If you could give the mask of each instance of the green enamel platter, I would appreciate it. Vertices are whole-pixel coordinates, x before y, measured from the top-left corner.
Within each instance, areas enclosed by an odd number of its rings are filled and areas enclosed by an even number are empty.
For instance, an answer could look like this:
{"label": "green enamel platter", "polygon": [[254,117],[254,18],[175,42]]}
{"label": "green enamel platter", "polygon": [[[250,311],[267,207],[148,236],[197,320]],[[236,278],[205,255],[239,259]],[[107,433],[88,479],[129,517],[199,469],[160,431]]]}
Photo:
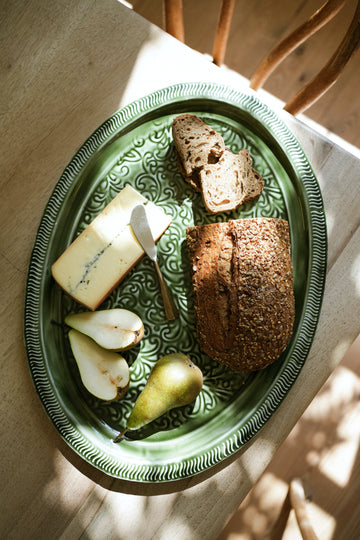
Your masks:
{"label": "green enamel platter", "polygon": [[[313,339],[320,311],[325,279],[327,251],[326,226],[321,194],[311,166],[294,136],[272,111],[255,97],[216,84],[194,83],[177,85],[160,90],[121,109],[96,130],[78,151],[59,179],[44,212],[35,242],[29,268],[25,307],[25,339],[30,369],[36,389],[49,417],[70,447],[95,467],[116,478],[144,482],[172,481],[197,474],[217,464],[235,453],[257,434],[281,403],[303,366]],[[189,269],[185,241],[185,229],[189,225],[255,216],[287,218],[290,223],[296,304],[296,319],[292,339],[287,349],[277,362],[265,370],[249,375],[234,374],[231,370],[214,362],[201,351],[196,338]],[[71,242],[120,190],[128,184],[163,208],[172,218],[172,224],[158,243],[160,265],[176,299],[180,314],[179,320],[166,322],[153,265],[147,257],[143,258],[100,308],[123,307],[139,314],[144,321],[145,335],[140,345],[124,354],[131,368],[131,385],[126,395],[120,402],[100,402],[83,388],[69,345],[64,319],[67,313],[83,309],[60,291],[51,276],[51,265]],[[249,147],[254,167],[264,178],[264,191],[256,202],[247,204],[235,212],[213,216],[206,213],[201,198],[183,179],[178,171],[171,133],[172,120],[177,115],[186,112],[196,114],[222,134],[227,145],[234,152]],[[155,361],[163,355],[177,350],[188,354],[204,373],[204,388],[193,404],[171,412],[117,444],[111,441],[124,426],[133,404]]]}

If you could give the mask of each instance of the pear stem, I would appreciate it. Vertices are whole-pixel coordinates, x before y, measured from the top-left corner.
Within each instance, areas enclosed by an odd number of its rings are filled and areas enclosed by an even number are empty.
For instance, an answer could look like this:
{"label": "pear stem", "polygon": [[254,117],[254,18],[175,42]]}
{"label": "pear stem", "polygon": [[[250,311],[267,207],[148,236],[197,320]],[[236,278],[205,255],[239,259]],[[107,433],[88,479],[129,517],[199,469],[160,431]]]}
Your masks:
{"label": "pear stem", "polygon": [[119,442],[122,438],[125,433],[127,432],[127,428],[126,428],[118,434],[113,441],[115,443]]}

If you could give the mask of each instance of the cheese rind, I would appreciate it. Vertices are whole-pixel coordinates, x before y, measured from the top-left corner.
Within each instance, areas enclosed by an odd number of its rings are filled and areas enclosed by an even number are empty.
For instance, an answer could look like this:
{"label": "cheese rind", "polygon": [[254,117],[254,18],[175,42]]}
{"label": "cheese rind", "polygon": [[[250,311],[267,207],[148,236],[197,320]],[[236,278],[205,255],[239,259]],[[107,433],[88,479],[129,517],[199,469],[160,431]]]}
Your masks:
{"label": "cheese rind", "polygon": [[170,224],[171,219],[161,208],[147,199],[131,187],[127,185],[86,228],[63,253],[52,266],[52,275],[61,288],[77,301],[91,310],[95,310],[114,289],[145,253],[133,234],[130,224],[130,218],[132,210],[137,204],[145,204],[148,218],[153,237],[157,241]]}

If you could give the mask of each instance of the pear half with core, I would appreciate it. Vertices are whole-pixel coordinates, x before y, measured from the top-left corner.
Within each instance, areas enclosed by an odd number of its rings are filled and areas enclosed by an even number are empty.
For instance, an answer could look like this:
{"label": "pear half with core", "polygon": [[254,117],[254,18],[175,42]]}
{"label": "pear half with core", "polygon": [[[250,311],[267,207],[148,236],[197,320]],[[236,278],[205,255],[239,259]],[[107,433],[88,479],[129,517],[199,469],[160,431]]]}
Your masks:
{"label": "pear half with core", "polygon": [[98,398],[103,400],[110,401],[121,398],[125,393],[128,388],[130,380],[130,373],[128,365],[125,359],[118,353],[104,349],[89,337],[71,328],[68,335],[72,351],[78,367],[83,384],[89,392]]}
{"label": "pear half with core", "polygon": [[173,408],[180,407],[191,403],[198,395],[202,389],[203,381],[203,376],[201,371],[185,354],[179,353],[173,353],[163,357],[157,361],[151,372],[145,387],[136,400],[134,407],[127,421],[126,428],[113,441],[118,442],[127,430],[131,430],[138,429],[154,420]]}
{"label": "pear half with core", "polygon": [[69,326],[89,336],[101,346],[109,350],[118,351],[127,349],[137,344],[142,338],[144,334],[144,328],[143,323],[140,317],[131,311],[124,309],[115,308],[115,309],[90,312],[82,312],[70,314],[65,318],[65,323]]}

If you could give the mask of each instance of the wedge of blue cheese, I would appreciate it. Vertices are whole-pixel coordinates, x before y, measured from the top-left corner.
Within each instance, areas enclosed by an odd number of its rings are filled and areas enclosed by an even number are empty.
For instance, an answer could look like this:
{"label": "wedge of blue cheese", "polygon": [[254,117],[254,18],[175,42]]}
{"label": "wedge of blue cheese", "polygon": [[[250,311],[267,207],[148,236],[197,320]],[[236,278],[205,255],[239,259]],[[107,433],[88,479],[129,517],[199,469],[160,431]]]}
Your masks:
{"label": "wedge of blue cheese", "polygon": [[51,268],[53,277],[63,290],[78,302],[91,310],[95,310],[107,297],[141,258],[144,252],[134,235],[130,225],[130,218],[132,210],[137,204],[145,204],[150,227],[154,238],[157,241],[171,223],[171,218],[158,206],[144,197],[128,184],[118,194],[72,243],[56,261]]}

